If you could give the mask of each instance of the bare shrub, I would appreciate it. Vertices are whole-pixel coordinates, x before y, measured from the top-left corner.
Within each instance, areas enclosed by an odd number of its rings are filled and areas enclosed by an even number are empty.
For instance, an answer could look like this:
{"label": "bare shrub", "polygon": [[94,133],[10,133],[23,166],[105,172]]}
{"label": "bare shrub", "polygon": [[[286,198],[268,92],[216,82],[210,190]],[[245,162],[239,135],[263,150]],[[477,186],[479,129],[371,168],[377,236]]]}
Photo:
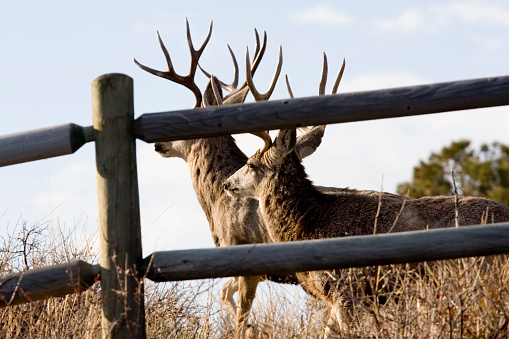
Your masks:
{"label": "bare shrub", "polygon": [[[355,298],[351,338],[501,338],[509,336],[509,262],[507,256],[493,256],[484,258],[468,258],[427,263],[360,268],[342,269],[337,286]],[[200,281],[159,283],[145,281],[145,307],[148,338],[231,338],[235,333],[235,323],[218,297],[221,280],[204,280]],[[101,312],[100,285],[96,284],[83,293],[0,309],[0,338],[43,338],[47,337],[70,338],[100,338]],[[320,338],[326,317],[327,311],[323,305],[297,288],[273,283],[265,283],[260,286],[251,316],[248,333],[251,338]],[[92,262],[96,260],[95,237],[86,235],[75,228],[69,231],[51,231],[45,223],[32,226],[25,222],[19,222],[8,237],[0,243],[0,272],[4,274],[25,269],[26,263],[32,268],[78,259]]]}

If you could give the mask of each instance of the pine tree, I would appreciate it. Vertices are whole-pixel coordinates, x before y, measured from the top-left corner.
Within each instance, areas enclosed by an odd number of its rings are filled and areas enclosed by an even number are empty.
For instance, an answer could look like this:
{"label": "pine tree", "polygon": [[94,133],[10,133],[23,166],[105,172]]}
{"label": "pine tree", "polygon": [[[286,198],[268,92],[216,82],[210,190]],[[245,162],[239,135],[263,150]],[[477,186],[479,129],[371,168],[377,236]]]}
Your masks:
{"label": "pine tree", "polygon": [[509,205],[509,146],[496,142],[481,145],[480,150],[474,150],[471,146],[471,142],[467,140],[461,140],[443,148],[440,153],[432,153],[427,161],[421,161],[414,169],[412,181],[403,183],[398,185],[398,193],[405,195],[408,191],[409,196],[415,198],[432,195],[454,195],[453,173],[458,194],[468,196],[478,196],[487,197]]}

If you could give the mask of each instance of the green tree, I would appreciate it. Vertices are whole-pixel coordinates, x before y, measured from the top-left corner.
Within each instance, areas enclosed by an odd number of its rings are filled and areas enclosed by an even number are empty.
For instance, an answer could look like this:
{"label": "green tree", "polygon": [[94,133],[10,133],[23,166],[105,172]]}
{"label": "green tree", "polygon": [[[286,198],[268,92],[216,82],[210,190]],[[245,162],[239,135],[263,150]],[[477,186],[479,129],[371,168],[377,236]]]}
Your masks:
{"label": "green tree", "polygon": [[509,205],[509,146],[497,142],[481,145],[479,150],[472,149],[470,141],[462,140],[443,148],[440,153],[432,153],[427,161],[420,161],[419,165],[414,168],[412,181],[398,184],[398,194],[407,194],[411,197],[415,198],[432,195],[454,195],[453,171],[454,169],[454,180],[459,195],[487,197]]}

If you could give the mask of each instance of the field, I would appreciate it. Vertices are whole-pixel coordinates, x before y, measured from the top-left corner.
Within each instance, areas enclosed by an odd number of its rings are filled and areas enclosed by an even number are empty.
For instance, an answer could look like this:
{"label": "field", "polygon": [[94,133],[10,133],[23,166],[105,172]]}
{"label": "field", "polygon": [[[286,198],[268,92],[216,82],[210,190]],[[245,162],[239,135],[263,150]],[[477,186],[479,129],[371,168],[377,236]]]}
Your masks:
{"label": "field", "polygon": [[[337,287],[353,298],[354,319],[351,332],[353,338],[503,338],[509,337],[509,263],[505,255],[485,258],[469,258],[422,264],[415,266],[406,265],[374,268],[357,268],[344,271]],[[217,296],[222,280],[198,281],[157,284],[147,281],[145,288],[147,336],[151,338],[231,338],[234,332],[234,321]],[[0,309],[0,337],[5,338],[99,338],[101,321],[100,308],[100,285],[97,283],[84,293]],[[31,225],[20,220],[9,232],[0,245],[0,273],[4,274],[76,259],[97,262],[95,236],[82,234],[76,229],[68,231],[54,231],[46,224]],[[251,317],[250,336],[256,338],[320,338],[326,313],[320,304],[300,291],[298,287],[263,282],[260,286]]]}

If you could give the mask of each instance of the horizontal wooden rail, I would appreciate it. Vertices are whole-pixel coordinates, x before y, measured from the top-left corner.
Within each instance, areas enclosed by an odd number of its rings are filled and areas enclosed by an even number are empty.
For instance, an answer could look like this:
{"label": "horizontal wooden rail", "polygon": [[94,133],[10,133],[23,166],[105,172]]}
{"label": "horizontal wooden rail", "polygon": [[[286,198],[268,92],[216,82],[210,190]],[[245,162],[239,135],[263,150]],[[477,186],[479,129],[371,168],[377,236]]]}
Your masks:
{"label": "horizontal wooden rail", "polygon": [[136,137],[147,142],[196,138],[292,127],[348,122],[418,115],[495,106],[509,105],[509,76],[496,77],[381,90],[314,97],[222,106],[167,112],[144,114],[133,123],[133,130]]}
{"label": "horizontal wooden rail", "polygon": [[[416,86],[334,95],[212,107],[189,110],[144,114],[133,122],[132,131],[136,137],[147,142],[205,137],[291,127],[350,122],[436,113],[486,107],[509,105],[509,76],[496,77]],[[0,167],[20,163],[74,153],[84,144],[95,139],[93,126],[84,127],[69,123],[67,124],[7,135],[0,137]]]}
{"label": "horizontal wooden rail", "polygon": [[74,262],[60,264],[7,275],[0,277],[0,307],[10,306],[27,302],[45,299],[49,297],[59,297],[68,294],[83,291],[92,285],[99,278],[100,268],[98,265],[91,265],[82,261],[72,261]]}
{"label": "horizontal wooden rail", "polygon": [[71,123],[8,135],[0,136],[0,167],[15,164],[59,156],[73,153],[87,142],[94,140],[94,131],[92,126],[88,127],[84,127]]}
{"label": "horizontal wooden rail", "polygon": [[206,249],[185,250],[157,252],[145,259],[143,270],[148,272],[147,277],[154,281],[167,281],[270,274],[283,274],[306,271],[415,262],[509,253],[509,222],[494,225],[478,226],[376,235],[346,237],[342,238],[267,244],[244,245]]}

